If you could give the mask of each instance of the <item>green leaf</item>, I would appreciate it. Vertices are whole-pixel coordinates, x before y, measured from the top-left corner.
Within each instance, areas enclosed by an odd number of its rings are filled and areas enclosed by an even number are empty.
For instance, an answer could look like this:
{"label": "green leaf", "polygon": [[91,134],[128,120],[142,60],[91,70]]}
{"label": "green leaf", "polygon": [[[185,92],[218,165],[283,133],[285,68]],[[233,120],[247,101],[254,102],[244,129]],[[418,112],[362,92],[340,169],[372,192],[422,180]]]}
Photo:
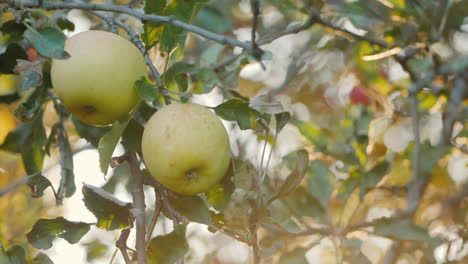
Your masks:
{"label": "green leaf", "polygon": [[42,249],[48,249],[52,247],[52,242],[57,236],[64,239],[68,242],[72,244],[76,243],[88,232],[90,228],[90,224],[81,222],[72,222],[67,220],[62,217],[60,217],[53,219],[39,219],[34,225],[31,231],[26,235],[28,240],[31,245],[37,248]]}
{"label": "green leaf", "polygon": [[145,101],[150,101],[150,102],[156,99],[158,94],[158,89],[152,84],[150,82],[147,77],[142,77],[142,78],[136,81],[135,84],[137,92],[141,99]]}
{"label": "green leaf", "polygon": [[90,242],[82,244],[84,245],[86,249],[86,260],[88,264],[96,259],[106,256],[108,249],[107,245],[103,244],[100,240],[101,239],[96,239]]}
{"label": "green leaf", "polygon": [[377,185],[377,184],[386,174],[389,170],[390,168],[390,164],[385,160],[375,166],[369,171],[365,173],[361,181],[360,190],[360,199],[362,200],[369,189],[372,188]]}
{"label": "green leaf", "polygon": [[46,144],[47,140],[42,122],[42,112],[31,122],[27,123],[23,123],[13,131],[9,133],[0,149],[2,149],[10,152],[21,153],[24,166],[27,174],[33,174],[42,170],[43,161],[45,153],[43,148]]}
{"label": "green leaf", "polygon": [[392,239],[401,240],[405,240],[422,242],[426,242],[434,246],[442,242],[437,238],[431,237],[426,229],[413,223],[408,219],[403,220],[390,218],[382,218],[374,221],[373,225],[374,229],[373,233],[379,236],[387,237]]}
{"label": "green leaf", "polygon": [[206,68],[201,68],[196,75],[196,80],[194,88],[194,93],[201,94],[207,93],[211,92],[214,87],[218,84],[219,80],[217,75],[212,69]]}
{"label": "green leaf", "polygon": [[190,64],[183,62],[176,62],[163,74],[162,79],[164,80],[166,88],[172,91],[183,92],[187,91],[188,85],[188,73],[191,73],[195,68],[194,64]]}
{"label": "green leaf", "polygon": [[300,150],[296,152],[296,166],[283,183],[280,188],[276,195],[269,200],[267,204],[269,204],[276,199],[281,198],[286,196],[296,189],[296,188],[300,183],[304,177],[306,173],[308,166],[309,161],[308,158],[308,152],[305,150]]}
{"label": "green leaf", "polygon": [[21,88],[21,89],[26,90],[33,87],[36,87],[42,84],[42,77],[40,73],[33,71],[32,71],[27,74],[22,76],[23,82]]}
{"label": "green leaf", "polygon": [[25,250],[20,246],[16,245],[12,247],[6,252],[7,257],[9,258],[9,262],[12,264],[28,264],[26,257]]}
{"label": "green leaf", "polygon": [[[146,21],[143,28],[144,32],[141,37],[145,44],[147,51],[154,46],[159,42],[163,29],[164,24],[159,22]],[[162,15],[163,11],[166,6],[166,1],[158,0],[146,0],[145,3],[144,10],[145,14]]]}
{"label": "green leaf", "polygon": [[232,30],[233,26],[232,24],[232,20],[226,17],[227,14],[223,14],[223,12],[215,6],[209,5],[200,9],[200,10],[194,22],[194,24],[209,31],[211,31],[219,34],[223,34],[227,32]]}
{"label": "green leaf", "polygon": [[0,28],[0,31],[3,36],[3,43],[1,44],[7,45],[20,42],[23,38],[23,34],[26,29],[26,27],[21,23],[17,23],[16,20],[11,20],[2,24]]}
{"label": "green leaf", "polygon": [[[117,185],[120,183],[126,184],[126,187],[130,185],[129,177],[130,173],[130,169],[129,168],[128,163],[117,166],[114,170],[113,169],[110,176],[106,183],[101,187],[104,190],[112,194],[115,193]],[[130,188],[127,188],[128,192],[131,192]]]}
{"label": "green leaf", "polygon": [[260,114],[259,112],[249,107],[248,103],[244,102],[239,99],[232,99],[225,102],[213,108],[218,116],[225,120],[231,121],[235,121],[239,126],[242,130],[249,129],[253,129],[257,127],[257,119],[264,118],[266,117]]}
{"label": "green leaf", "polygon": [[144,129],[143,125],[142,125],[133,119],[131,119],[125,129],[122,135],[122,139],[121,143],[127,150],[135,152],[141,154],[141,142]]}
{"label": "green leaf", "polygon": [[303,136],[317,147],[319,151],[325,149],[327,144],[327,137],[322,133],[321,128],[311,123],[302,121],[293,118],[291,119],[290,120],[291,124],[295,125]]}
{"label": "green leaf", "polygon": [[185,216],[191,221],[203,224],[210,225],[212,223],[210,213],[203,200],[199,196],[193,195],[191,196],[179,195],[176,197],[169,197],[170,202],[174,209],[180,213]]}
{"label": "green leaf", "polygon": [[291,251],[283,254],[282,253],[278,263],[279,264],[307,264],[309,263],[305,257],[305,253],[311,248],[304,248],[298,247]]}
{"label": "green leaf", "polygon": [[362,177],[362,174],[353,171],[347,179],[339,186],[337,198],[341,200],[347,200],[354,190],[360,185]]}
{"label": "green leaf", "polygon": [[33,258],[32,264],[54,264],[52,260],[45,254],[41,252],[39,253],[38,253],[34,259]]}
{"label": "green leaf", "polygon": [[29,40],[39,53],[44,56],[56,59],[66,59],[71,57],[64,49],[65,42],[66,38],[64,34],[58,30],[51,27],[47,27],[38,33],[36,30],[30,28],[26,30],[24,34],[25,38]]}
{"label": "green leaf", "polygon": [[[150,21],[146,21],[143,27],[144,31],[141,35],[142,40],[145,44],[146,51],[153,47],[159,42],[164,28],[164,24],[159,22]],[[153,2],[160,2],[158,1],[150,1]]]}
{"label": "green leaf", "polygon": [[[60,159],[59,163],[61,168],[61,183],[57,192],[59,195],[64,193],[66,197],[71,197],[74,193],[76,191],[76,187],[74,178],[73,165],[73,155],[65,128],[62,123],[58,123],[59,127],[57,134],[57,141],[60,154]],[[62,199],[64,197],[58,197],[58,199]],[[65,188],[65,190],[62,189]]]}
{"label": "green leaf", "polygon": [[232,194],[234,190],[234,184],[231,179],[230,175],[232,175],[232,167],[231,165],[229,176],[225,177],[222,183],[218,184],[209,190],[206,194],[207,199],[208,201],[213,207],[214,208],[219,211],[223,211],[226,207],[230,200]]}
{"label": "green leaf", "polygon": [[31,196],[35,198],[42,197],[44,193],[44,190],[48,188],[48,187],[52,187],[52,185],[50,181],[40,173],[39,172],[27,177],[26,181],[26,185],[31,189]]}
{"label": "green leaf", "polygon": [[74,31],[75,27],[74,23],[67,19],[64,14],[64,16],[62,17],[57,18],[56,22],[60,29],[65,30]]}
{"label": "green leaf", "polygon": [[307,174],[307,189],[310,194],[318,200],[323,208],[327,208],[329,199],[334,189],[335,183],[335,178],[333,174],[329,169],[322,161],[318,160],[314,160],[309,163],[309,168]]}
{"label": "green leaf", "polygon": [[177,225],[173,231],[170,234],[162,236],[158,236],[152,239],[149,246],[148,255],[148,259],[150,264],[163,264],[176,263],[180,259],[188,252],[189,246],[186,240],[185,235],[186,229],[186,225]]}
{"label": "green leaf", "polygon": [[76,131],[81,138],[85,139],[94,146],[97,147],[101,138],[107,133],[111,130],[111,127],[102,127],[90,126],[85,124],[80,121],[74,116],[72,114],[71,118],[73,122]]}
{"label": "green leaf", "polygon": [[275,114],[276,124],[276,134],[279,134],[280,132],[289,121],[291,117],[290,113],[288,112],[280,112],[282,113]]}
{"label": "green leaf", "polygon": [[0,61],[3,63],[0,63],[0,75],[1,73],[8,74],[13,74],[18,59],[27,60],[27,56],[23,48],[17,44],[15,43],[11,43],[13,44],[8,45],[6,49],[3,53],[0,53]]}
{"label": "green leaf", "polygon": [[27,100],[19,105],[15,110],[15,116],[19,118],[23,122],[29,122],[35,119],[41,110],[42,106],[45,102],[47,90],[44,86],[39,86],[35,88],[33,93],[29,96]]}
{"label": "green leaf", "polygon": [[[164,10],[163,15],[167,16],[171,16],[181,21],[185,22],[189,22],[195,10],[197,5],[201,3],[207,2],[207,0],[194,0],[190,1],[180,0],[172,0],[169,4]],[[185,43],[186,33],[182,28],[174,26],[169,24],[165,24],[163,31],[160,38],[160,46],[163,51],[169,52],[173,50],[179,43]]]}
{"label": "green leaf", "polygon": [[129,121],[129,118],[121,123],[118,121],[115,122],[110,131],[103,136],[99,142],[98,149],[100,161],[100,168],[103,173],[106,174],[114,151],[118,143],[121,136]]}
{"label": "green leaf", "polygon": [[217,43],[214,44],[202,52],[201,59],[203,61],[207,63],[211,64],[217,61],[217,59],[222,51],[224,50],[225,46]]}
{"label": "green leaf", "polygon": [[90,211],[94,214],[98,221],[96,225],[100,228],[103,228],[109,230],[121,229],[127,227],[132,221],[133,217],[130,211],[132,207],[131,203],[126,203],[121,201],[100,188],[90,185],[84,184],[82,190],[85,205],[89,211]]}

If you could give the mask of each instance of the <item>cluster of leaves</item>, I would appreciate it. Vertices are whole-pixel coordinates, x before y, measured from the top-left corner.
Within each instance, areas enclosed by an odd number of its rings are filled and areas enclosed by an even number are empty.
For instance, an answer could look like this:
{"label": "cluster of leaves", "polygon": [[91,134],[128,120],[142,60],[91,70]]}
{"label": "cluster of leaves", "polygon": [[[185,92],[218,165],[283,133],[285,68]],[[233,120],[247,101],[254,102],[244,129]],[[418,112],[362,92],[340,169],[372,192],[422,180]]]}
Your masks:
{"label": "cluster of leaves", "polygon": [[[303,135],[310,149],[295,151],[282,158],[289,175],[282,180],[276,175],[268,175],[268,163],[257,167],[241,156],[233,160],[229,173],[222,183],[203,195],[191,196],[168,196],[170,206],[190,221],[205,224],[211,232],[221,232],[253,247],[255,255],[266,259],[278,256],[278,263],[306,263],[305,253],[325,237],[339,236],[343,260],[353,263],[371,263],[360,250],[365,240],[347,235],[357,230],[405,243],[403,251],[415,248],[423,251],[426,261],[433,262],[433,250],[444,241],[428,234],[430,222],[405,215],[364,221],[367,211],[373,208],[372,197],[380,195],[389,199],[393,195],[410,202],[405,194],[413,190],[406,185],[394,187],[381,184],[383,179],[413,159],[414,143],[401,153],[394,153],[385,147],[380,151],[368,152],[378,147],[368,133],[371,121],[380,110],[381,105],[352,105],[331,118],[340,121],[330,128],[316,120],[309,122],[292,117],[279,103],[266,96],[259,96],[252,100],[237,90],[240,68],[256,59],[245,52],[235,57],[228,64],[216,65],[233,51],[218,43],[206,42],[197,43],[201,48],[187,48],[187,32],[173,25],[144,21],[141,37],[147,51],[156,49],[167,58],[161,77],[162,83],[156,83],[145,77],[134,84],[143,102],[132,116],[107,128],[88,127],[69,115],[51,91],[50,70],[51,59],[66,59],[70,56],[63,50],[66,37],[61,30],[73,30],[73,24],[65,18],[66,12],[45,13],[36,8],[25,12],[15,11],[17,16],[1,21],[0,74],[19,74],[22,79],[22,86],[8,94],[0,94],[0,103],[16,106],[15,115],[22,123],[7,136],[0,149],[20,154],[28,177],[26,181],[33,197],[41,197],[50,186],[58,203],[76,192],[73,173],[73,151],[68,134],[75,133],[98,149],[101,171],[106,175],[116,146],[121,142],[127,149],[141,154],[141,137],[145,121],[166,102],[164,96],[176,101],[188,101],[192,95],[210,93],[214,87],[221,87],[227,101],[211,109],[222,119],[234,122],[242,130],[252,129],[258,137],[274,144],[278,135],[287,124],[292,125]],[[322,1],[284,1],[268,0],[263,5],[272,5],[288,19],[315,15],[323,9],[328,11],[325,18],[347,18],[357,27],[366,31],[364,35],[354,35],[359,41],[336,35],[324,45],[310,47],[319,51],[338,49],[344,53],[365,87],[378,87],[378,93],[384,97],[397,90],[405,91],[412,83],[393,83],[383,74],[381,61],[363,61],[362,56],[377,55],[396,47],[406,50],[418,49],[415,43],[433,43],[450,38],[454,32],[460,30],[468,6],[462,1],[383,1],[357,1],[335,4]],[[55,238],[59,237],[76,244],[93,226],[109,230],[124,229],[133,225],[132,204],[120,201],[113,196],[117,183],[125,181],[129,173],[127,165],[120,165],[103,188],[84,184],[82,190],[85,205],[96,217],[96,223],[71,222],[61,217],[38,220],[26,236],[32,247],[45,250],[51,247]],[[233,0],[224,5],[203,0],[193,1],[174,1],[148,1],[144,6],[144,13],[173,17],[181,21],[194,24],[216,33],[227,33],[233,31],[235,20],[230,20]],[[407,60],[422,81],[429,77],[430,94],[420,94],[419,111],[426,115],[440,98],[451,98],[455,80],[448,77],[461,75],[468,65],[466,58],[434,59],[429,46]],[[149,244],[149,259],[151,263],[173,263],[190,251],[185,236],[186,224],[178,224],[170,234],[153,237]],[[446,158],[455,149],[445,144],[434,145],[422,144],[421,171],[414,185],[424,185],[440,171]],[[51,154],[55,147],[60,155],[61,181],[54,183],[42,175],[44,157]],[[0,263],[28,263],[24,249],[17,245],[7,249],[0,247]],[[46,134],[43,120],[48,104],[53,105],[57,120]],[[341,171],[349,176],[343,180],[337,178],[331,169],[339,160],[343,165]],[[463,224],[466,214],[465,205],[450,221]],[[53,263],[46,255],[39,253],[32,263]],[[391,120],[410,118],[404,110],[398,108]],[[350,35],[348,30],[320,21],[323,26]],[[89,244],[89,249],[99,256],[103,245]],[[291,243],[304,237],[312,238],[308,245]],[[311,34],[317,39],[328,32],[314,29]],[[441,199],[435,194],[428,193],[423,200]],[[386,205],[395,210],[404,209],[401,205]],[[164,217],[170,218],[171,212],[163,208]],[[442,76],[437,80],[426,72]],[[442,14],[433,10],[446,10]],[[160,93],[165,88],[169,94]]]}

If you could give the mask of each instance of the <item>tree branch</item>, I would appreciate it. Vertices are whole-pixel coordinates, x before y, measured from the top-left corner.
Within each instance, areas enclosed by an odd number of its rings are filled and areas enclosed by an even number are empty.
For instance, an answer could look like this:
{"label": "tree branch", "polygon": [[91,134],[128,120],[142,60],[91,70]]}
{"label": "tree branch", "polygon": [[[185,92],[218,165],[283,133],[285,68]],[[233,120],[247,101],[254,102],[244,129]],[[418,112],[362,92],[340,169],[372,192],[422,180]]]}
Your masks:
{"label": "tree branch", "polygon": [[116,246],[120,251],[123,257],[126,264],[130,264],[132,263],[127,252],[127,247],[126,243],[130,233],[130,228],[124,228],[123,230],[122,228],[121,234],[115,244]]}
{"label": "tree branch", "polygon": [[142,22],[151,21],[169,24],[183,29],[213,41],[232,46],[239,47],[246,50],[252,50],[252,45],[249,43],[240,41],[236,39],[221,35],[187,23],[183,22],[172,17],[150,14],[146,14],[126,6],[113,5],[95,4],[72,2],[57,2],[45,1],[41,4],[37,1],[33,1],[7,0],[7,3],[14,6],[28,8],[42,8],[46,10],[63,9],[75,9],[95,11],[104,11],[127,14],[134,17],[139,18]]}
{"label": "tree branch", "polygon": [[129,159],[128,161],[133,178],[133,189],[132,193],[133,201],[133,208],[132,212],[136,219],[136,248],[138,264],[147,264],[146,245],[146,240],[145,206],[145,199],[143,189],[143,176],[140,171],[137,157],[135,153],[128,151],[128,155]]}

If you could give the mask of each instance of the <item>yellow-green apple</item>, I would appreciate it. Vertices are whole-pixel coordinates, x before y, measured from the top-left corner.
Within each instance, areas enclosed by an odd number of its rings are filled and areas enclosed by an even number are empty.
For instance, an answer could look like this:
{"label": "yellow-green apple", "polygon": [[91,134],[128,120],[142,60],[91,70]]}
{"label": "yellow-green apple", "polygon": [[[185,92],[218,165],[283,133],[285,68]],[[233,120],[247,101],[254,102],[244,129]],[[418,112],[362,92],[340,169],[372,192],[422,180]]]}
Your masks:
{"label": "yellow-green apple", "polygon": [[147,169],[158,181],[172,191],[182,194],[191,195],[205,192],[221,181],[229,168],[231,156],[230,143],[225,127],[217,116],[209,109],[201,105],[192,103],[182,104],[177,103],[165,106],[151,117],[145,127],[142,139],[142,153]]}
{"label": "yellow-green apple", "polygon": [[81,121],[88,124],[99,126],[111,125],[114,121],[126,118],[132,111],[139,101],[138,95],[134,86],[136,80],[147,74],[146,64],[143,56],[140,52],[131,42],[116,34],[104,31],[92,30],[74,35],[66,40],[64,49],[70,54],[71,58],[64,60],[53,59],[51,70],[51,77],[54,90],[66,109],[74,115]]}

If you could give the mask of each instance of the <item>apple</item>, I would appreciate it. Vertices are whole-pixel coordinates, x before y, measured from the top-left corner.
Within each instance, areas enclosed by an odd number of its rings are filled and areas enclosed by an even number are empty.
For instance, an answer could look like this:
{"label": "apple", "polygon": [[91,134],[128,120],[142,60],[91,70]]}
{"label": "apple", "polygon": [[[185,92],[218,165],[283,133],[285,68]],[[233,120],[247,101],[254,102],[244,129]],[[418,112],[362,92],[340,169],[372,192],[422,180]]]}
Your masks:
{"label": "apple", "polygon": [[51,77],[54,90],[64,107],[81,121],[90,125],[103,126],[111,125],[114,121],[124,119],[129,115],[136,106],[139,100],[134,84],[139,79],[147,74],[146,64],[143,56],[140,52],[131,42],[116,34],[104,31],[92,30],[74,35],[66,40],[64,49],[70,54],[71,58],[64,60],[53,59],[51,69]]}
{"label": "apple", "polygon": [[350,94],[350,98],[352,103],[357,104],[361,104],[365,106],[367,106],[370,104],[370,100],[363,87],[358,85],[358,86],[353,87],[353,88]]}
{"label": "apple", "polygon": [[142,147],[143,159],[149,172],[162,184],[174,192],[187,195],[199,194],[207,191],[222,180],[230,166],[231,154],[229,139],[225,127],[217,116],[206,107],[192,103],[182,104],[178,103],[167,105],[153,115],[145,126],[142,139]]}

